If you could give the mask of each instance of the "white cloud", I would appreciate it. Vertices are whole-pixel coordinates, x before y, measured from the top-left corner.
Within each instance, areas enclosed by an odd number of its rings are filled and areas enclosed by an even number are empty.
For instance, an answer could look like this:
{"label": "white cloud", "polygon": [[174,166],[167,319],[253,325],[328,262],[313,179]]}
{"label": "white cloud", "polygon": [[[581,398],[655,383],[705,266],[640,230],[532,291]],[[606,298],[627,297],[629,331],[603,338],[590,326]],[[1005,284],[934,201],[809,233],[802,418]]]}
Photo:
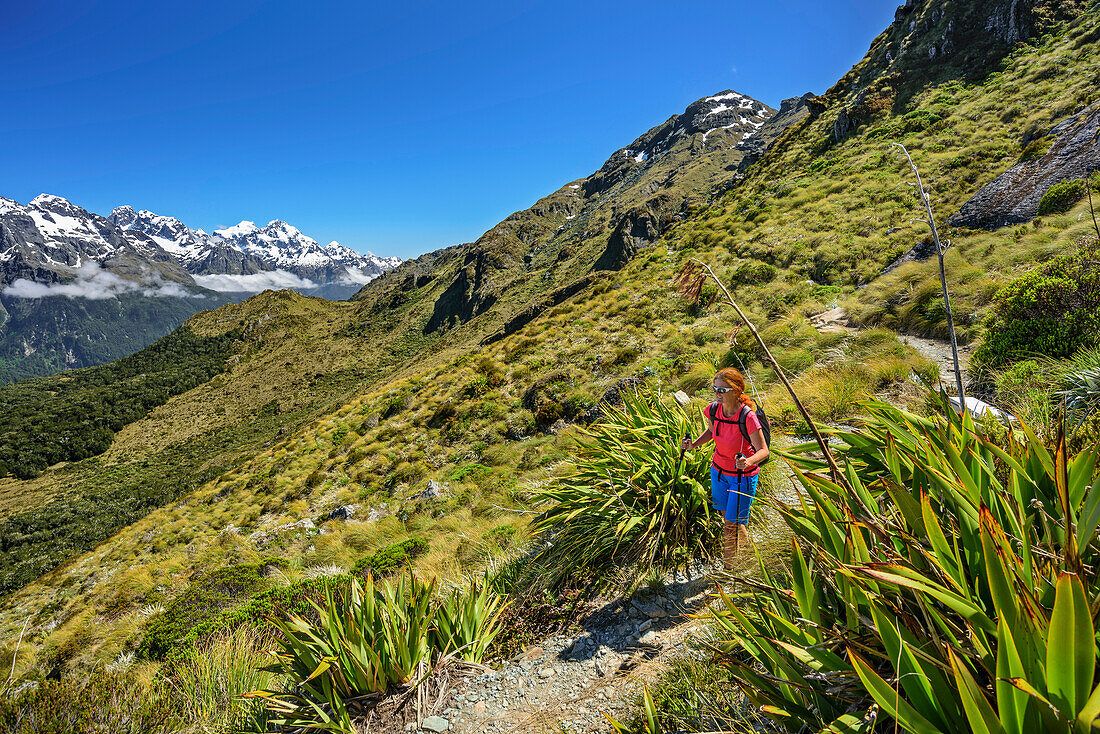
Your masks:
{"label": "white cloud", "polygon": [[152,297],[204,297],[192,293],[178,283],[166,281],[157,273],[145,272],[149,282],[141,282],[125,279],[113,273],[103,270],[97,262],[90,261],[79,268],[74,280],[57,283],[43,283],[21,278],[14,281],[2,290],[5,295],[16,298],[34,299],[61,296],[69,298],[85,298],[91,300],[106,300],[125,293],[138,293]]}
{"label": "white cloud", "polygon": [[302,278],[285,270],[276,270],[244,275],[215,274],[211,275],[193,275],[194,279],[199,286],[219,292],[259,292],[269,289],[305,289],[318,287],[316,283],[306,278]]}
{"label": "white cloud", "polygon": [[337,279],[337,282],[342,285],[351,285],[355,284],[362,285],[367,283],[377,277],[376,275],[365,273],[362,269],[354,267],[348,267],[343,276]]}

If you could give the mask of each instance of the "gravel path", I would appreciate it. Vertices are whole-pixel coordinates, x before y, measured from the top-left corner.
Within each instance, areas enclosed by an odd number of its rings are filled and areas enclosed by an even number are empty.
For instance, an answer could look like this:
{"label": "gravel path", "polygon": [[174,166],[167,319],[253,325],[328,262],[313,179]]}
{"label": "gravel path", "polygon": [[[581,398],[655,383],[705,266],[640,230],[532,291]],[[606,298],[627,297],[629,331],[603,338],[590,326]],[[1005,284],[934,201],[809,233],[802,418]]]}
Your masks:
{"label": "gravel path", "polygon": [[[923,356],[937,363],[940,368],[940,380],[952,387],[954,383],[954,364],[949,341],[901,334],[897,334],[900,341],[912,347]],[[838,307],[811,317],[810,322],[819,331],[825,333],[844,333],[855,334],[860,330],[848,325],[847,312],[842,308]],[[959,345],[959,363],[963,372],[964,388],[968,381],[967,371],[970,355],[970,347]]]}
{"label": "gravel path", "polygon": [[[899,340],[914,348],[923,356],[936,362],[940,368],[940,379],[950,386],[954,386],[954,365],[949,341],[899,334]],[[959,345],[959,361],[963,374],[964,388],[968,382],[968,366],[970,355],[970,346]]]}
{"label": "gravel path", "polygon": [[698,564],[685,573],[673,574],[660,589],[642,588],[633,596],[604,601],[585,617],[577,630],[545,639],[509,660],[498,670],[453,681],[452,686],[417,727],[416,723],[407,724],[406,730],[443,731],[475,734],[513,732],[609,732],[606,713],[622,721],[629,717],[632,702],[641,692],[642,684],[654,680],[671,661],[692,653],[691,637],[702,632],[705,623],[688,615],[701,613],[714,599],[715,585],[706,568]]}

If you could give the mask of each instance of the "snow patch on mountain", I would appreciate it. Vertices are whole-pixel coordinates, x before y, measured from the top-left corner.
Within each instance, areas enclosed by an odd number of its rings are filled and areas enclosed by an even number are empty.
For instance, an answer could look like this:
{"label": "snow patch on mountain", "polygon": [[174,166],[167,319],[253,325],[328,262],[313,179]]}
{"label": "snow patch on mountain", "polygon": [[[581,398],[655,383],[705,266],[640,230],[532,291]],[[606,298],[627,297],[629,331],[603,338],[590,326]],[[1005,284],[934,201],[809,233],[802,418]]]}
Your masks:
{"label": "snow patch on mountain", "polygon": [[220,229],[215,229],[213,233],[225,239],[230,240],[240,237],[244,237],[259,231],[259,228],[251,221],[242,220],[240,223],[231,227]]}

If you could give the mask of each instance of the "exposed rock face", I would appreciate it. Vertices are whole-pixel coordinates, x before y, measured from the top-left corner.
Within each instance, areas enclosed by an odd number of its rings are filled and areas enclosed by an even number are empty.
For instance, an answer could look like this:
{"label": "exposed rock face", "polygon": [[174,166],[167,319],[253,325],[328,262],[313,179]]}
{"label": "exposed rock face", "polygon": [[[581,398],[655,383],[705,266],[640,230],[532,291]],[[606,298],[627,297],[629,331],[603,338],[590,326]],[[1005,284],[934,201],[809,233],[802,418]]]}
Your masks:
{"label": "exposed rock face", "polygon": [[865,59],[839,81],[825,96],[843,110],[834,127],[834,137],[839,140],[847,133],[847,129],[867,122],[888,108],[899,114],[905,111],[913,95],[930,83],[954,78],[979,79],[998,68],[1001,60],[1020,42],[1039,37],[1062,22],[1077,18],[1088,5],[1087,0],[975,0],[968,2],[949,0],[908,0],[896,10],[894,22],[875,39]]}
{"label": "exposed rock face", "polygon": [[1051,186],[1066,180],[1084,178],[1100,167],[1100,103],[1096,103],[1064,121],[1050,131],[1049,137],[1053,139],[1047,153],[1034,160],[1021,161],[985,187],[963,205],[960,211],[947,220],[948,225],[972,228],[991,229],[1029,221],[1037,215],[1041,198]]}
{"label": "exposed rock face", "polygon": [[768,119],[753,136],[741,141],[737,146],[745,155],[738,167],[742,172],[762,157],[775,143],[787,129],[809,117],[816,117],[820,112],[813,111],[820,105],[822,111],[825,107],[816,96],[811,93],[783,100],[779,112]]}
{"label": "exposed rock face", "polygon": [[467,321],[491,307],[496,301],[496,295],[485,291],[483,288],[490,272],[498,268],[487,251],[479,249],[468,252],[464,259],[463,266],[458,272],[449,286],[436,301],[432,315],[424,329],[424,333],[430,333],[455,324]]}
{"label": "exposed rock face", "polygon": [[618,222],[608,241],[607,247],[593,266],[593,271],[606,270],[619,270],[641,249],[656,242],[663,230],[661,212],[662,207],[658,205],[636,208],[625,214]]}

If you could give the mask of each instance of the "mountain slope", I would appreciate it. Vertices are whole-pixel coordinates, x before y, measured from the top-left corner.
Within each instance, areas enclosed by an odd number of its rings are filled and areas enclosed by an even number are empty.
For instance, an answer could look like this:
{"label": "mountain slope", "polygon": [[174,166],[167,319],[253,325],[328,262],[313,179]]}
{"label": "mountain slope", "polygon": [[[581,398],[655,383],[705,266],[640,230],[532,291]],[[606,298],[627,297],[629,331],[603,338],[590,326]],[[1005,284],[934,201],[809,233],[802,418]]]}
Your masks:
{"label": "mountain slope", "polygon": [[[224,433],[255,435],[255,425],[278,426],[283,419],[260,420],[274,399],[274,416],[299,415],[320,408],[312,386],[318,381],[368,389],[373,379],[393,380],[408,363],[421,370],[431,352],[442,352],[427,362],[448,361],[455,350],[488,337],[538,294],[565,297],[555,285],[574,282],[577,273],[586,287],[600,279],[590,273],[601,266],[601,252],[620,251],[623,266],[633,248],[659,237],[661,221],[637,243],[622,238],[623,221],[631,221],[639,197],[651,196],[646,216],[653,215],[652,193],[657,193],[663,206],[681,206],[736,170],[742,154],[735,145],[760,129],[772,111],[761,104],[728,91],[699,102],[636,140],[633,148],[617,151],[599,172],[577,184],[569,184],[526,211],[515,214],[471,245],[444,250],[405,264],[365,287],[353,304],[329,304],[278,292],[194,317],[186,326],[197,334],[214,338],[230,329],[263,323],[227,374],[213,379],[208,386],[175,398],[119,432],[109,451],[79,464],[51,469],[23,489],[24,508],[6,521],[24,536],[51,518],[72,514],[68,508],[83,495],[98,495],[101,506],[111,507],[100,477],[117,475],[117,465],[127,465],[133,452],[152,458],[152,468],[134,474],[158,487],[171,474],[193,475],[200,468],[185,469],[172,455],[182,453],[201,465],[208,460],[209,439]],[[8,587],[26,578],[24,568],[40,569],[65,558],[54,551],[34,554],[8,546],[2,570]],[[277,223],[265,232],[247,224],[219,234],[226,241],[252,239],[255,252],[275,233],[295,234]],[[225,406],[225,417],[212,419],[208,411],[166,425],[157,422],[161,413],[180,414],[188,404]],[[185,235],[173,222],[145,217],[146,222],[159,225],[154,234],[186,248]],[[105,516],[87,540],[94,543],[117,526]],[[126,484],[119,491],[160,498],[165,495]],[[124,449],[133,434],[141,435],[140,448]],[[0,495],[15,495],[19,487],[9,486]],[[529,248],[529,258],[515,246],[520,242]],[[297,315],[278,317],[285,307]],[[132,517],[130,512],[113,514],[120,519]],[[82,522],[74,532],[90,532]],[[59,496],[51,487],[66,487]],[[62,554],[73,544],[61,543]],[[582,224],[568,226],[574,217]]]}
{"label": "mountain slope", "polygon": [[[674,221],[705,201],[709,192],[737,179],[747,145],[775,113],[774,109],[729,90],[697,101],[611,155],[598,172],[563,186],[534,204],[531,208],[512,214],[473,243],[432,256],[427,262],[411,261],[371,283],[356,296],[367,316],[383,318],[393,310],[407,315],[400,331],[415,345],[421,342],[418,332],[431,339],[467,322],[477,322],[462,332],[482,337],[515,329],[545,306],[590,284],[599,272],[619,270],[638,250],[654,244]],[[772,139],[779,133],[773,128],[768,131]]]}

